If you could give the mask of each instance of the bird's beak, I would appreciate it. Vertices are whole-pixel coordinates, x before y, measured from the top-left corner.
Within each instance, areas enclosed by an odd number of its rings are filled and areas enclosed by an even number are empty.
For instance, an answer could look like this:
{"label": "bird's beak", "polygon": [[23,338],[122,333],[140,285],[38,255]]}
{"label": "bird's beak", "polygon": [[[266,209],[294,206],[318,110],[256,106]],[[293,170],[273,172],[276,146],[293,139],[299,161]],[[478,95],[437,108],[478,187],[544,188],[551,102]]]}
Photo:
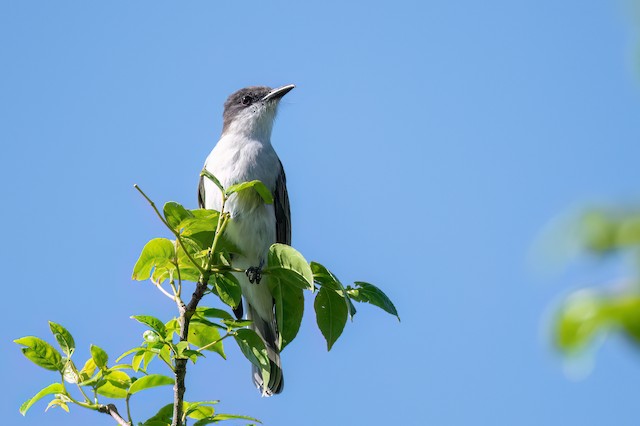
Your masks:
{"label": "bird's beak", "polygon": [[290,85],[286,85],[272,90],[264,97],[262,99],[263,102],[273,100],[277,100],[281,98],[295,87],[295,85],[291,84]]}

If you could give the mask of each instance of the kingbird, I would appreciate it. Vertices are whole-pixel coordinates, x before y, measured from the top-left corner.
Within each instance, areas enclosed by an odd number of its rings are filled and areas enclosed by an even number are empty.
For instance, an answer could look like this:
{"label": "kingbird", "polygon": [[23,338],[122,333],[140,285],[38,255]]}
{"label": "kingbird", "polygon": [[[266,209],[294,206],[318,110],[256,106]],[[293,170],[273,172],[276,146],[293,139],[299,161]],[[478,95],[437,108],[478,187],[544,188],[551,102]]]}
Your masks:
{"label": "kingbird", "polygon": [[[204,168],[216,177],[225,188],[235,184],[259,179],[272,192],[274,204],[266,204],[256,192],[247,190],[231,195],[225,206],[225,210],[230,213],[231,220],[226,230],[226,235],[238,248],[240,253],[232,255],[232,266],[246,270],[246,273],[235,273],[241,287],[248,319],[252,321],[251,327],[264,341],[270,361],[270,377],[268,383],[264,383],[260,369],[253,367],[253,381],[264,397],[282,392],[284,383],[280,357],[280,335],[275,313],[275,303],[268,285],[268,275],[261,279],[260,271],[267,259],[269,247],[275,243],[291,244],[291,229],[290,210],[284,170],[282,164],[271,143],[271,134],[279,103],[283,96],[293,89],[295,85],[287,85],[275,89],[261,86],[246,87],[230,95],[224,105],[222,135],[205,162]],[[201,177],[198,190],[198,201],[201,208],[220,210],[222,200],[219,188],[208,179]],[[243,317],[242,301],[234,311],[238,317]]]}

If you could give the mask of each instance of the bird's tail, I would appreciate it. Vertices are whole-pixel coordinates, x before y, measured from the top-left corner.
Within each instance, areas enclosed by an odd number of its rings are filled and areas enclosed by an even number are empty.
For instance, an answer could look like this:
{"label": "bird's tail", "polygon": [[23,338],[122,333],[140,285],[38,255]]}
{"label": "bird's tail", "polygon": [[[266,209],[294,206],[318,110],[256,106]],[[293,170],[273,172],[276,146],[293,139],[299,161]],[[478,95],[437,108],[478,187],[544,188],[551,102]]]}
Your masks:
{"label": "bird's tail", "polygon": [[270,373],[269,382],[265,385],[262,375],[261,370],[254,365],[252,369],[254,383],[261,392],[263,396],[271,396],[282,392],[284,384],[283,372],[281,366],[279,344],[279,335],[276,324],[275,319],[269,322],[261,319],[251,305],[247,304],[247,316],[252,322],[251,328],[261,337],[265,344],[270,362]]}

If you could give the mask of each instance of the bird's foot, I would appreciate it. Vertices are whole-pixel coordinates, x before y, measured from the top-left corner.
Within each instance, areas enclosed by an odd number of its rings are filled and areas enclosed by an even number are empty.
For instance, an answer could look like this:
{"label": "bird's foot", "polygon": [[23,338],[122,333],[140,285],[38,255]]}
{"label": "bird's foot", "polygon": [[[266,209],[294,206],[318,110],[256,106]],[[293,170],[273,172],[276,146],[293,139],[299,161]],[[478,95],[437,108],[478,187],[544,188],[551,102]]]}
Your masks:
{"label": "bird's foot", "polygon": [[245,273],[249,280],[251,284],[260,284],[260,283],[262,276],[261,271],[261,267],[249,267],[245,272]]}

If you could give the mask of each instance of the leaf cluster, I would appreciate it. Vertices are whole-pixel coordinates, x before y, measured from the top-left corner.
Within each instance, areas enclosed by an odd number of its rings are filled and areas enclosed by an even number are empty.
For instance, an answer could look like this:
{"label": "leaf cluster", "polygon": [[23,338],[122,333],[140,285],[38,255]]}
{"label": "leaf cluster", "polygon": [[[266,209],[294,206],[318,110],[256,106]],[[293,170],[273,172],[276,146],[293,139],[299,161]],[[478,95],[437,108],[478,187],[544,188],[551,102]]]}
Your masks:
{"label": "leaf cluster", "polygon": [[610,291],[605,288],[595,288],[578,290],[565,297],[556,312],[554,324],[554,339],[557,347],[565,354],[575,354],[589,347],[596,337],[619,332],[640,348],[640,272],[640,255],[640,212],[620,209],[593,209],[584,213],[579,220],[579,237],[581,245],[587,252],[599,258],[606,258],[615,254],[629,254],[636,259],[634,275],[629,278],[625,290]]}
{"label": "leaf cluster", "polygon": [[[177,390],[186,373],[187,362],[195,364],[212,352],[225,359],[224,340],[231,336],[247,360],[262,372],[263,380],[269,382],[270,362],[264,342],[250,327],[252,321],[238,320],[224,308],[197,306],[203,296],[214,295],[226,307],[236,309],[241,303],[242,291],[236,275],[246,272],[234,266],[233,259],[240,251],[226,236],[225,231],[231,219],[224,207],[230,197],[249,191],[266,203],[274,202],[270,192],[260,181],[244,182],[224,189],[215,177],[203,170],[203,175],[219,186],[222,196],[222,210],[188,209],[176,202],[166,202],[161,212],[140,188],[136,187],[171,233],[174,238],[154,238],[145,245],[133,268],[132,279],[139,281],[148,280],[178,307],[178,316],[166,321],[147,315],[135,315],[131,317],[145,327],[140,343],[120,356],[111,364],[107,352],[95,345],[90,346],[90,356],[79,370],[72,359],[76,347],[72,335],[59,324],[49,323],[60,350],[41,339],[29,336],[16,340],[26,357],[40,367],[60,373],[60,380],[44,388],[23,404],[20,410],[23,415],[36,402],[45,396],[54,395],[47,408],[58,406],[67,411],[72,404],[109,414],[121,425],[133,425],[129,401],[140,392],[154,387],[172,385]],[[274,244],[269,249],[266,265],[262,271],[274,299],[274,308],[281,339],[279,347],[283,349],[294,340],[299,330],[304,311],[304,291],[315,293],[314,308],[318,326],[330,349],[342,333],[348,319],[356,314],[355,302],[372,304],[397,317],[398,313],[389,298],[376,286],[361,281],[345,287],[332,272],[317,262],[308,262],[295,248],[282,244]],[[163,406],[154,416],[139,424],[145,426],[183,425],[189,417],[199,426],[231,419],[257,420],[250,417],[216,413],[214,407],[218,401],[185,402],[175,390],[173,403]],[[125,400],[128,420],[124,420],[113,406],[104,403],[103,398]],[[148,373],[148,367],[156,359],[172,376]],[[68,389],[68,384],[75,385],[77,397]],[[184,294],[190,295],[191,301],[183,300]]]}

